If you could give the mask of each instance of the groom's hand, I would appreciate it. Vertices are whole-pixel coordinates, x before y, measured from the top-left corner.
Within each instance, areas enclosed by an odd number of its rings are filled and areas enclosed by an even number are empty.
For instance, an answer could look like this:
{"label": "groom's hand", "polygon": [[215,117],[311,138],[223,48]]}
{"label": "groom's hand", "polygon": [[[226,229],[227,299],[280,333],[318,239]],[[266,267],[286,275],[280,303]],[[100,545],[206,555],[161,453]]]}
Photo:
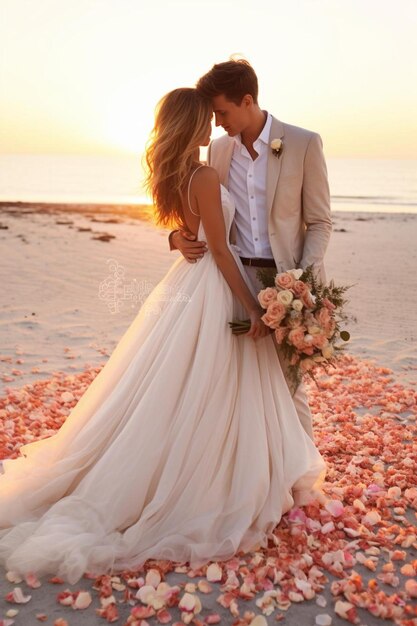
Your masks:
{"label": "groom's hand", "polygon": [[183,230],[177,230],[171,235],[171,240],[174,245],[181,253],[188,262],[195,263],[198,258],[202,258],[207,250],[207,244],[203,241],[196,241],[196,237],[192,232]]}

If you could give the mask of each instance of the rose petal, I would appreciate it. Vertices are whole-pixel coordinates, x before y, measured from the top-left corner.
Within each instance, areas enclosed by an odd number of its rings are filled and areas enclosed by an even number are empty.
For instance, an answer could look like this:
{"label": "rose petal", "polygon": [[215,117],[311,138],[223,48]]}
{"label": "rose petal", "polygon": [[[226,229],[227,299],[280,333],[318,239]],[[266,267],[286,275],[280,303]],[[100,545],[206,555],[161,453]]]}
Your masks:
{"label": "rose petal", "polygon": [[75,600],[72,605],[74,609],[81,609],[79,610],[85,609],[91,604],[92,600],[92,598],[90,592],[86,591],[80,591],[75,599]]}
{"label": "rose petal", "polygon": [[217,582],[221,581],[223,574],[223,572],[220,566],[216,563],[212,563],[207,567],[206,576],[207,580],[211,582]]}

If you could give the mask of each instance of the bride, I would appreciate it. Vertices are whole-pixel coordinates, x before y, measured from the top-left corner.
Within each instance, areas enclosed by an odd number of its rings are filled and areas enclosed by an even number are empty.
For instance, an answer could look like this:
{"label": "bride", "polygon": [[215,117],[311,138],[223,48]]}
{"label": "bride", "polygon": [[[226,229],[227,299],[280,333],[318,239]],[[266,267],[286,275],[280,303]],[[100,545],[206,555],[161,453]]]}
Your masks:
{"label": "bride", "polygon": [[[282,373],[270,331],[260,319],[263,313],[237,254],[228,239],[234,212],[233,199],[220,183],[215,170],[199,163],[199,146],[209,144],[212,112],[210,103],[189,87],[169,92],[158,105],[154,130],[147,149],[148,185],[154,199],[158,223],[183,225],[208,243],[208,253],[192,265],[180,256],[148,297],[106,363],[54,436],[22,446],[19,459],[5,459],[0,480],[0,564],[20,574],[57,574],[73,585],[86,571],[96,575],[141,567],[148,558],[167,559],[197,568],[212,560],[226,560],[238,552],[267,546],[268,538],[284,512],[318,494],[326,464],[298,419],[288,387]],[[251,329],[245,336],[233,335],[227,323],[235,317],[250,317]]]}

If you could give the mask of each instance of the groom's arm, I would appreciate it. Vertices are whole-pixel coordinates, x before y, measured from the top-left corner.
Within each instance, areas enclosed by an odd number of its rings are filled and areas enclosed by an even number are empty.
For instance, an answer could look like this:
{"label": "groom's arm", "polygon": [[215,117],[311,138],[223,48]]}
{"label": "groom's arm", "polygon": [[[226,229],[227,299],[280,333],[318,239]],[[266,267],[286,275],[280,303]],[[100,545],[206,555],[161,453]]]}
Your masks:
{"label": "groom's arm", "polygon": [[304,163],[302,196],[303,216],[306,227],[305,239],[302,258],[300,264],[304,268],[311,264],[320,266],[324,257],[332,230],[330,195],[326,164],[323,152],[323,145],[320,135],[314,133],[309,142],[306,153]]}

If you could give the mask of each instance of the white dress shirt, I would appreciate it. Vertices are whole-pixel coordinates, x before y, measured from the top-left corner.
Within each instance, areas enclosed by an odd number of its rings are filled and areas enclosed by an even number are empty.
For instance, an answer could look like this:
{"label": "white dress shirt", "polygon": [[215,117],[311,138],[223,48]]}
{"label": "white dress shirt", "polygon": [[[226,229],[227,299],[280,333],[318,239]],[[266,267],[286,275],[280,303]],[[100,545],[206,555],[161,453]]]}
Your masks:
{"label": "white dress shirt", "polygon": [[240,134],[234,137],[235,144],[229,172],[229,190],[235,200],[236,210],[235,216],[236,234],[236,247],[240,256],[250,258],[257,257],[273,259],[273,254],[269,243],[268,228],[268,215],[266,203],[266,179],[270,129],[272,121],[272,114],[267,114],[266,122],[259,136],[253,144],[253,148],[260,155],[253,161],[246,147],[242,144]]}

